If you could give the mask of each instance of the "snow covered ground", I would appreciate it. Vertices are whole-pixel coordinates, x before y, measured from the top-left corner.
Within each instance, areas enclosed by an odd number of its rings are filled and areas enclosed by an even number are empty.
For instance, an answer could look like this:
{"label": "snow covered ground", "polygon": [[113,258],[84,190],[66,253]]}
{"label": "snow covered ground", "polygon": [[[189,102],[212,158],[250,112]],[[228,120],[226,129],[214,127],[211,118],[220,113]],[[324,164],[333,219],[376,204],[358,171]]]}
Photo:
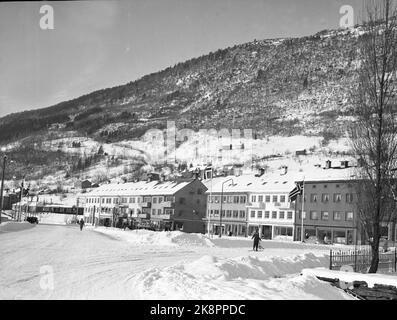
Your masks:
{"label": "snow covered ground", "polygon": [[154,232],[142,230],[127,231],[100,227],[96,228],[88,227],[81,231],[75,226],[39,225],[31,229],[17,232],[0,233],[0,288],[0,299],[184,299],[237,299],[352,299],[352,297],[309,274],[301,276],[300,272],[305,268],[324,267],[328,265],[328,246],[277,241],[262,241],[264,251],[252,252],[250,239],[222,238],[210,239],[200,234],[187,234],[180,232]]}

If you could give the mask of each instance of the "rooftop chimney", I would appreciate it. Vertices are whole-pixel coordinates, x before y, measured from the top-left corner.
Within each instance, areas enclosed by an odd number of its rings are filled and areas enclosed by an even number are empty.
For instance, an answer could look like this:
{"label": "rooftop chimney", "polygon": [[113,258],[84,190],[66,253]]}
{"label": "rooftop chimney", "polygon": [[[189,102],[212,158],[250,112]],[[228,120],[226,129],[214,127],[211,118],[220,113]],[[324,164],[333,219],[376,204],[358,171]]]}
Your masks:
{"label": "rooftop chimney", "polygon": [[325,165],[325,169],[330,169],[331,167],[331,161],[329,160],[327,160]]}

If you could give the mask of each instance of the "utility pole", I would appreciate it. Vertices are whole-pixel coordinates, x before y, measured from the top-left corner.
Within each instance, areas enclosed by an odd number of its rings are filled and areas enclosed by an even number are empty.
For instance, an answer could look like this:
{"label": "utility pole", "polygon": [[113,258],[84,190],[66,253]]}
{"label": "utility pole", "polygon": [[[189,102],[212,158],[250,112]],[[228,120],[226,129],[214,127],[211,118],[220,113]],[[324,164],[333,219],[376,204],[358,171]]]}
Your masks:
{"label": "utility pole", "polygon": [[220,210],[220,232],[219,236],[221,239],[222,233],[222,212],[223,196],[223,187],[226,182],[231,181],[232,181],[232,186],[234,183],[232,178],[227,180],[222,183],[221,195],[221,199],[219,200],[221,200],[220,205],[221,203]]}
{"label": "utility pole", "polygon": [[3,206],[3,194],[4,182],[5,172],[7,156],[5,155],[4,154],[3,160],[2,177],[1,183],[0,196],[0,225],[1,223],[1,218]]}
{"label": "utility pole", "polygon": [[17,221],[20,222],[22,213],[22,201],[24,185],[24,181],[21,182],[20,191],[20,196],[19,209],[18,214]]}
{"label": "utility pole", "polygon": [[301,220],[301,242],[304,242],[304,225],[303,221],[304,217],[303,218],[304,212],[305,193],[304,182],[305,178],[303,178],[302,187],[302,203]]}

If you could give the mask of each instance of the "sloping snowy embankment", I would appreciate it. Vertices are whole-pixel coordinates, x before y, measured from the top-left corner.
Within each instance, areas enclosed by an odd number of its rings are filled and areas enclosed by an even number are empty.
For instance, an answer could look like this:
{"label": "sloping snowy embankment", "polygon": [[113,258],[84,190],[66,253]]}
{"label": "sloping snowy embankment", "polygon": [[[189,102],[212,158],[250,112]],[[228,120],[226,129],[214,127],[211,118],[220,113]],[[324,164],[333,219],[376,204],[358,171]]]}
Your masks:
{"label": "sloping snowy embankment", "polygon": [[273,257],[262,259],[252,256],[227,259],[219,259],[215,257],[206,255],[197,260],[190,263],[182,263],[162,269],[152,268],[137,275],[133,281],[136,292],[140,299],[208,299],[212,300],[233,299],[323,299],[339,300],[340,299],[353,299],[343,291],[332,286],[328,283],[319,280],[313,275],[299,275],[302,269],[308,267],[323,266],[328,263],[328,258],[324,256],[316,256],[310,253],[287,258]]}
{"label": "sloping snowy embankment", "polygon": [[[170,247],[169,258],[172,262],[174,250],[180,248],[189,249],[190,253],[189,258],[167,267],[150,267],[129,277],[128,286],[133,288],[134,296],[138,299],[158,299],[162,300],[173,299],[206,299],[213,300],[232,299],[236,300],[249,299],[353,299],[342,290],[332,287],[329,283],[318,280],[314,275],[300,275],[302,269],[328,266],[329,258],[324,251],[312,250],[317,253],[308,253],[306,248],[293,248],[293,244],[283,243],[284,247],[266,250],[262,252],[255,252],[247,253],[247,248],[241,248],[241,242],[227,239],[212,241],[202,234],[190,234],[177,231],[167,232],[156,232],[145,230],[124,231],[119,229],[99,227],[92,230],[119,240],[128,242],[136,246],[136,250],[140,251],[139,246],[153,247],[166,246]],[[226,246],[225,241],[231,242]]]}
{"label": "sloping snowy embankment", "polygon": [[114,238],[138,245],[174,246],[196,246],[213,247],[214,245],[204,234],[191,233],[191,234],[178,231],[171,231],[156,232],[148,230],[129,230],[123,231],[119,229],[100,227],[93,229],[94,231],[105,234]]}

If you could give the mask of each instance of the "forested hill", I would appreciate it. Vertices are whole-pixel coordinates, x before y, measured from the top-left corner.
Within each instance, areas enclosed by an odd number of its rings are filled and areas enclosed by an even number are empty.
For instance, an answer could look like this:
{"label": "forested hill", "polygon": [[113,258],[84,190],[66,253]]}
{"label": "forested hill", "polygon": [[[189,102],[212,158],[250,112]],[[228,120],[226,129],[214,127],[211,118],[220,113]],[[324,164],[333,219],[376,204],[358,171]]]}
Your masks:
{"label": "forested hill", "polygon": [[44,133],[55,123],[63,130],[73,130],[99,141],[112,142],[140,137],[148,128],[164,128],[167,119],[176,120],[177,127],[188,127],[193,129],[226,127],[256,129],[259,135],[325,134],[337,135],[342,133],[349,118],[349,91],[353,85],[358,65],[356,58],[357,43],[360,39],[360,28],[349,30],[323,31],[308,37],[288,39],[258,40],[220,50],[178,64],[156,73],[150,74],[127,84],[101,90],[46,108],[7,115],[0,119],[0,145],[23,138]]}

